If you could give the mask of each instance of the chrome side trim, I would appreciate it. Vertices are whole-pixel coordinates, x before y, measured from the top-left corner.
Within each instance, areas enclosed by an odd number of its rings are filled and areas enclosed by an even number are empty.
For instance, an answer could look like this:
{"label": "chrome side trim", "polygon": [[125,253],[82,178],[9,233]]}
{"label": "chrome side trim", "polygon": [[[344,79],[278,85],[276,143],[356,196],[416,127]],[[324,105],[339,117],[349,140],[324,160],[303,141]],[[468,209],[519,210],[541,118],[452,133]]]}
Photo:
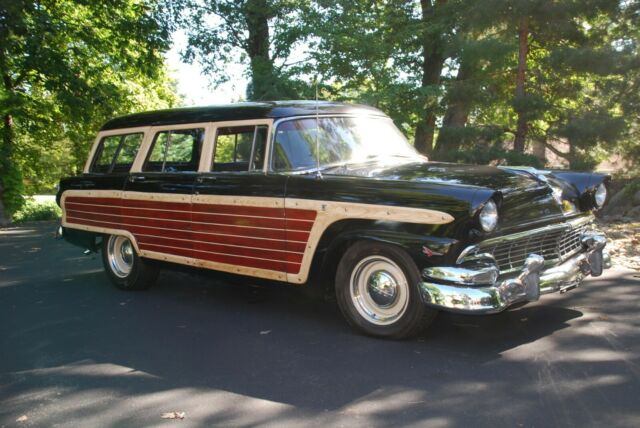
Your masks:
{"label": "chrome side trim", "polygon": [[477,269],[469,269],[458,267],[436,267],[426,268],[421,272],[425,279],[471,285],[494,285],[499,275],[499,269],[494,265],[487,265]]}

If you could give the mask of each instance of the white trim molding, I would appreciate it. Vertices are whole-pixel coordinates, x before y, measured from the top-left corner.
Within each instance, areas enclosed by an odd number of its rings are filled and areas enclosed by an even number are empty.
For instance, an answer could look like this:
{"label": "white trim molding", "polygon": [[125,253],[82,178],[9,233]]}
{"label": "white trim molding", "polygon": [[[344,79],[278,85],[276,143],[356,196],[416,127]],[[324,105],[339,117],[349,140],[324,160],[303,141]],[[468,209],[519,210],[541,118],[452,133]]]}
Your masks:
{"label": "white trim molding", "polygon": [[[232,273],[287,282],[294,284],[304,284],[308,279],[312,261],[321,238],[326,230],[337,221],[348,219],[360,219],[436,225],[450,223],[455,219],[449,214],[436,210],[356,203],[300,199],[289,199],[270,197],[168,194],[105,190],[69,190],[62,193],[61,204],[63,212],[62,225],[65,227],[105,234],[123,235],[131,240],[138,254],[143,257]],[[93,221],[104,225],[96,226],[74,223],[67,218],[66,199],[70,197],[105,198],[114,198],[122,201],[129,200],[188,203],[192,205],[202,204],[281,209],[283,214],[282,220],[286,221],[287,209],[311,211],[315,213],[315,220],[300,220],[292,218],[291,222],[306,222],[312,224],[307,239],[298,273],[288,273],[284,271],[249,267],[204,260],[196,257],[187,257],[140,248],[133,234],[121,226],[112,228],[104,227],[105,222]],[[296,231],[293,229],[279,229],[283,231]],[[281,253],[296,253],[286,250]],[[217,244],[213,238],[210,244]],[[276,217],[263,217],[276,220]],[[170,212],[172,210],[158,210]],[[300,245],[296,240],[295,244]]]}

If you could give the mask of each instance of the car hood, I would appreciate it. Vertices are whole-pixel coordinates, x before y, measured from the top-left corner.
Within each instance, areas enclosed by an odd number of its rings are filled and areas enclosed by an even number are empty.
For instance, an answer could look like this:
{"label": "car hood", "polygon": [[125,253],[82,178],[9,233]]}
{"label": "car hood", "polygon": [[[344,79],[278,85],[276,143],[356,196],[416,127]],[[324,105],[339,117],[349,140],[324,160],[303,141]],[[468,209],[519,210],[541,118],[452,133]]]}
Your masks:
{"label": "car hood", "polygon": [[388,166],[380,164],[341,171],[340,174],[349,175],[366,176],[376,180],[445,185],[450,185],[456,188],[478,189],[471,207],[471,215],[491,197],[500,203],[500,231],[495,232],[503,233],[537,224],[555,222],[564,218],[561,206],[553,197],[553,190],[545,180],[537,175],[527,171],[484,166],[434,162],[417,162]]}
{"label": "car hood", "polygon": [[546,184],[531,174],[515,172],[494,167],[477,165],[466,165],[436,162],[425,162],[423,163],[412,163],[388,167],[380,166],[368,168],[368,176],[382,179],[408,181],[434,183],[481,187],[499,191],[504,195],[529,189],[546,188]]}

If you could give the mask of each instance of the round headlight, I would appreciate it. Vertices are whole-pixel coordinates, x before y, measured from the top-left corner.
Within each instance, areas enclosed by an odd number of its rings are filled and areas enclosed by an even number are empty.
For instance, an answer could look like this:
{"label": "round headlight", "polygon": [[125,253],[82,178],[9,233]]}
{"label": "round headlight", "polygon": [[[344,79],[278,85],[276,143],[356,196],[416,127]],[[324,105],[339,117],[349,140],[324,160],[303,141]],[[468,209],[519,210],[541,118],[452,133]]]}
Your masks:
{"label": "round headlight", "polygon": [[479,217],[480,222],[481,226],[484,231],[489,232],[493,231],[496,227],[498,222],[498,213],[496,204],[493,200],[489,200],[485,205],[481,211]]}
{"label": "round headlight", "polygon": [[603,183],[598,186],[594,195],[594,198],[595,204],[598,209],[603,207],[605,203],[607,196],[607,191],[606,187]]}

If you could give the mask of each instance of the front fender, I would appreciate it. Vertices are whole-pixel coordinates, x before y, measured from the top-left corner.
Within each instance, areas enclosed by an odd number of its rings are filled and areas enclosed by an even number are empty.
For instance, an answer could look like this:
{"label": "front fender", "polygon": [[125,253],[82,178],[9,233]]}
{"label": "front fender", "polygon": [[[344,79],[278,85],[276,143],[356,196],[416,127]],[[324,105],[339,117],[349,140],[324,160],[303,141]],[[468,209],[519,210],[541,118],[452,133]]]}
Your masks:
{"label": "front fender", "polygon": [[577,203],[581,211],[587,211],[596,208],[594,202],[594,195],[598,187],[601,183],[607,185],[611,178],[608,174],[584,172],[562,171],[553,170],[548,174],[566,184],[563,188],[565,194],[573,194],[574,199]]}
{"label": "front fender", "polygon": [[416,226],[395,223],[385,224],[387,222],[364,222],[347,221],[334,225],[326,231],[321,240],[314,258],[315,274],[312,276],[328,279],[334,275],[338,264],[343,254],[354,242],[367,241],[382,243],[398,247],[405,251],[414,261],[420,270],[425,267],[452,263],[454,258],[453,253],[458,243],[456,239],[437,237],[428,234],[428,229],[421,231],[406,230]]}

